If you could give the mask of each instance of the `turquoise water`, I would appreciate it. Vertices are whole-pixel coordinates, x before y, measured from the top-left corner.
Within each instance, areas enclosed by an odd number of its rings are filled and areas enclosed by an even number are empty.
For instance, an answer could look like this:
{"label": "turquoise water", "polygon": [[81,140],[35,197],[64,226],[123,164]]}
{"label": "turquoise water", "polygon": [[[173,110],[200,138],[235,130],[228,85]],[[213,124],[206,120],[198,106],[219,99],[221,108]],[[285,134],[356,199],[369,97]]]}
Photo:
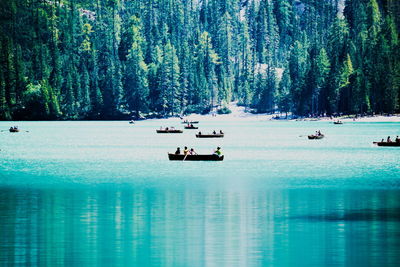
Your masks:
{"label": "turquoise water", "polygon": [[[13,134],[6,132],[0,134],[0,265],[95,266],[370,266],[397,266],[400,260],[400,148],[378,148],[371,143],[389,136],[400,135],[400,123],[370,123],[354,122],[336,126],[327,122],[209,121],[199,122],[202,133],[222,129],[226,134],[224,139],[195,139],[196,130],[187,130],[182,134],[166,135],[156,134],[154,130],[162,126],[181,126],[178,120],[149,120],[130,125],[126,122],[0,122],[0,129],[6,129],[17,123],[24,132]],[[169,162],[166,154],[186,145],[201,153],[211,153],[217,146],[221,146],[226,159],[222,162]],[[321,140],[307,140],[306,135],[320,129],[327,137]]]}

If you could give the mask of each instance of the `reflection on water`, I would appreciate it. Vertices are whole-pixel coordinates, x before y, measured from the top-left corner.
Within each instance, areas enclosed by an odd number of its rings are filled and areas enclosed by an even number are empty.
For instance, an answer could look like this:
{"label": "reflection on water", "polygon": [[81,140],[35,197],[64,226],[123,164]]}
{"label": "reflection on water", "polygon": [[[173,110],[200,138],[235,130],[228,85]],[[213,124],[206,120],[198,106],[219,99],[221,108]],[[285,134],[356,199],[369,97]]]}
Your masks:
{"label": "reflection on water", "polygon": [[365,190],[354,191],[317,189],[313,190],[267,190],[253,191],[167,190],[124,188],[60,190],[56,189],[41,190],[4,188],[0,190],[0,265],[95,266],[292,266],[340,266],[344,265],[373,266],[396,266],[400,260],[400,220],[399,215],[400,195],[398,190],[375,191]]}

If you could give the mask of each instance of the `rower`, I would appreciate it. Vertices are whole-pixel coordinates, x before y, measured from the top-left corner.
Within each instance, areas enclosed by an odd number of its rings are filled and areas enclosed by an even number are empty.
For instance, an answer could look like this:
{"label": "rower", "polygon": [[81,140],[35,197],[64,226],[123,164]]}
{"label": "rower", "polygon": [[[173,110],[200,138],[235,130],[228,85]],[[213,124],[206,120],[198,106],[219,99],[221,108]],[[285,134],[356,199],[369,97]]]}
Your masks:
{"label": "rower", "polygon": [[189,152],[190,155],[197,155],[197,154],[192,147]]}
{"label": "rower", "polygon": [[218,147],[217,148],[214,152],[214,154],[219,156],[219,158],[222,154],[221,150],[220,149],[222,148]]}

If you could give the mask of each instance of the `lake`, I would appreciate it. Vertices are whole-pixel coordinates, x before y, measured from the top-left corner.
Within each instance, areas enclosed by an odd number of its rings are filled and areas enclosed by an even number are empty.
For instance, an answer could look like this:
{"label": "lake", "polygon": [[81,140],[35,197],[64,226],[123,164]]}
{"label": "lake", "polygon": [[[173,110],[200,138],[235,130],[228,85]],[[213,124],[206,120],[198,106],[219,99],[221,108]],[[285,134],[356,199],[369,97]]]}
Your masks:
{"label": "lake", "polygon": [[[183,134],[156,134],[155,130],[163,126],[183,127],[178,119],[140,121],[133,125],[121,121],[71,122],[0,122],[0,129],[6,130],[16,124],[21,128],[21,133],[0,132],[0,266],[18,265],[25,266],[214,266],[396,266],[400,261],[400,147],[376,147],[372,143],[388,136],[400,135],[400,123],[381,123],[353,122],[337,125],[324,121],[313,122],[261,121],[250,120],[224,121],[218,117],[200,121],[199,128],[204,133],[222,129],[225,133],[224,139],[196,139],[195,134],[199,130],[185,130]],[[218,145],[226,157],[223,162],[209,162],[169,161],[166,154],[186,145],[200,153],[211,153]],[[321,140],[308,140],[306,136],[319,130],[327,136]]]}

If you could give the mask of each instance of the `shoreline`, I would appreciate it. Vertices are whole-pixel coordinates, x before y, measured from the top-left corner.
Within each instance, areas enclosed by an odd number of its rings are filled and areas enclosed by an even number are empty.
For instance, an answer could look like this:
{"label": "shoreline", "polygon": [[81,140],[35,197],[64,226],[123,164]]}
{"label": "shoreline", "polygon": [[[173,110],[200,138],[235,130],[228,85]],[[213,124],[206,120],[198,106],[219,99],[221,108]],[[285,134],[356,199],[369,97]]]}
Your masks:
{"label": "shoreline", "polygon": [[279,114],[256,114],[245,112],[245,108],[241,106],[237,106],[234,102],[228,108],[233,112],[229,114],[218,114],[214,117],[210,114],[203,115],[197,114],[192,114],[184,117],[184,119],[191,120],[204,120],[227,121],[238,120],[261,121],[321,121],[334,122],[338,120],[342,121],[343,123],[352,122],[400,122],[400,114],[396,114],[389,116],[378,115],[359,117],[356,118],[356,115],[347,115],[333,118],[329,117],[307,118],[299,118],[293,119],[289,116],[286,120],[284,113],[280,119],[274,118],[281,115]]}
{"label": "shoreline", "polygon": [[[284,113],[266,114],[268,113],[255,113],[245,112],[246,108],[242,106],[238,106],[235,101],[228,106],[232,113],[226,114],[217,114],[214,117],[211,113],[202,115],[203,114],[192,114],[183,116],[183,119],[191,121],[209,120],[216,121],[233,121],[237,120],[260,121],[308,121],[313,122],[320,121],[331,122],[340,121],[344,123],[353,122],[400,122],[400,114],[395,114],[388,116],[382,115],[362,116],[362,117],[354,115],[347,115],[336,117],[307,117],[291,118],[290,114],[286,120]],[[79,120],[12,120],[8,121],[2,120],[0,122],[5,122],[14,123],[24,121],[129,121],[128,119],[124,119],[109,119],[91,120],[87,119]],[[178,117],[169,117],[165,118],[147,118],[140,120],[134,120],[135,122],[142,121],[165,120],[175,120],[180,118]]]}

